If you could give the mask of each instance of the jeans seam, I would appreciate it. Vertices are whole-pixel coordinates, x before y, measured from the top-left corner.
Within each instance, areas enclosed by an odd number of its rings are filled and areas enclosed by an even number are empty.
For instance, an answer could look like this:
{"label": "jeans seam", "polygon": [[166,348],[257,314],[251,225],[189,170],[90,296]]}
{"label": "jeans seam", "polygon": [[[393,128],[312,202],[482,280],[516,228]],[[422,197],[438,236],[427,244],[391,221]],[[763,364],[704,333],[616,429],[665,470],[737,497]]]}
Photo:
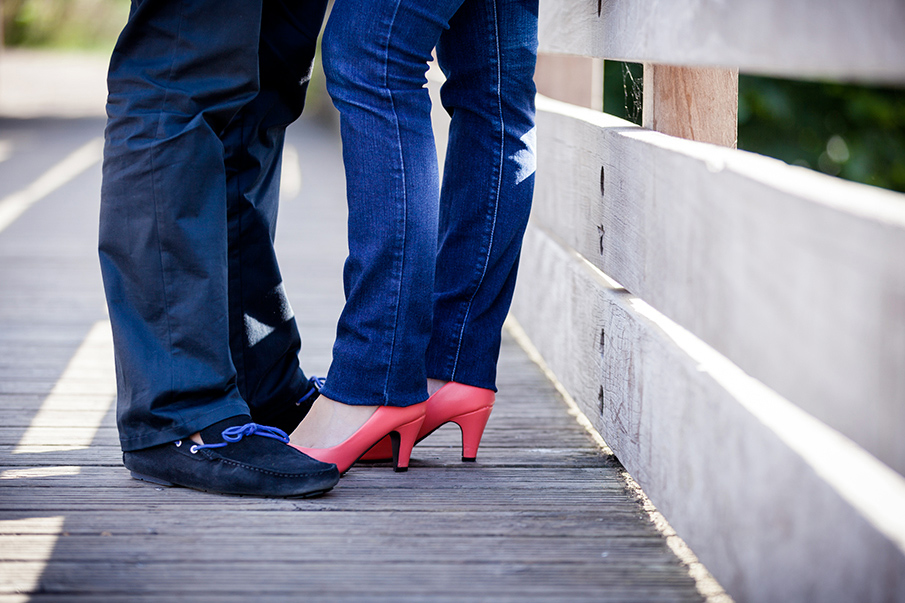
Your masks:
{"label": "jeans seam", "polygon": [[389,404],[389,389],[390,379],[395,361],[395,350],[397,341],[400,307],[400,301],[402,293],[405,264],[407,196],[404,155],[402,147],[402,138],[399,129],[400,120],[397,112],[393,93],[388,81],[390,42],[401,2],[397,1],[395,7],[393,15],[389,24],[384,55],[384,88],[387,90],[395,124],[401,169],[402,186],[401,190],[402,214],[402,251],[397,272],[398,278],[393,327],[393,335],[391,343],[383,391],[383,405]]}
{"label": "jeans seam", "polygon": [[498,215],[503,175],[503,163],[505,159],[504,147],[505,143],[505,124],[501,96],[502,77],[501,68],[501,57],[499,27],[499,19],[496,0],[490,0],[489,4],[493,7],[493,20],[496,57],[496,96],[500,122],[500,144],[496,188],[493,198],[493,217],[490,230],[490,235],[483,267],[480,278],[467,305],[458,337],[455,357],[453,363],[450,380],[455,381],[458,363],[464,338],[464,334],[475,298],[482,285],[487,272],[494,244],[496,223]]}

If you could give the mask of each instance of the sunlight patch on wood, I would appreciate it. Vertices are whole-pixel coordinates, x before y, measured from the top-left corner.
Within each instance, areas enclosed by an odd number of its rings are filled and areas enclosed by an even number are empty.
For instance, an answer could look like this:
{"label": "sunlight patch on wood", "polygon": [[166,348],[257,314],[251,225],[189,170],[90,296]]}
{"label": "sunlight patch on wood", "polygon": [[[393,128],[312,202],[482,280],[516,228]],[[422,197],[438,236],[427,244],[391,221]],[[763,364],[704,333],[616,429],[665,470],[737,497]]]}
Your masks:
{"label": "sunlight patch on wood", "polygon": [[91,140],[55,165],[25,188],[0,199],[0,231],[4,230],[34,204],[61,187],[97,163],[102,159],[104,140],[99,137]]}
{"label": "sunlight patch on wood", "polygon": [[[112,336],[109,321],[99,321],[93,327],[71,360],[60,378],[21,438],[13,454],[25,453],[34,449],[29,447],[53,445],[55,450],[75,450],[88,448],[94,439],[103,420],[114,402],[116,394],[114,368]],[[66,430],[54,430],[55,441],[49,443],[46,438],[47,428],[58,426],[56,417],[59,412],[83,411],[77,424]],[[82,382],[85,371],[103,369],[107,375],[88,384]],[[85,409],[80,406],[73,392],[77,392],[85,398]]]}
{"label": "sunlight patch on wood", "polygon": [[[36,589],[46,566],[54,550],[65,520],[63,516],[6,520],[0,520],[0,534],[16,534],[12,536],[0,536],[0,543],[9,538],[17,538],[18,534],[27,533],[32,534],[36,528],[39,535],[30,538],[32,549],[29,556],[35,561],[11,563],[5,560],[0,561],[0,587],[4,593],[13,592],[18,594],[32,592]],[[6,548],[0,545],[0,550]]]}

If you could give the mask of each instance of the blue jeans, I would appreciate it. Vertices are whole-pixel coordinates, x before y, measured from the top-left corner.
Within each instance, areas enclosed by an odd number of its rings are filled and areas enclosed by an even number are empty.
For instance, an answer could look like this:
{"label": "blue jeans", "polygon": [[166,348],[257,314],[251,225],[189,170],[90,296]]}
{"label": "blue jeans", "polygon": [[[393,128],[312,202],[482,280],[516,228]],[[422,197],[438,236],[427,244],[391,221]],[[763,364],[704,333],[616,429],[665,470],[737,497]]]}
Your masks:
{"label": "blue jeans", "polygon": [[284,129],[302,112],[308,75],[327,0],[133,0],[129,20],[115,47],[109,71],[106,137],[100,218],[99,255],[113,333],[117,376],[117,422],[123,449],[129,451],[174,441],[228,417],[249,414],[259,423],[271,424],[311,388],[298,364],[300,336],[285,296],[273,246]]}
{"label": "blue jeans", "polygon": [[[501,330],[513,293],[522,238],[529,215],[534,183],[534,73],[537,43],[537,0],[337,0],[323,38],[324,56],[329,92],[340,112],[349,208],[349,254],[343,274],[347,302],[341,316],[324,396],[347,404],[403,406],[425,401],[427,376],[494,390]],[[430,120],[431,103],[425,85],[427,64],[436,45],[439,65],[448,78],[441,91],[442,103],[452,118],[441,192]]]}

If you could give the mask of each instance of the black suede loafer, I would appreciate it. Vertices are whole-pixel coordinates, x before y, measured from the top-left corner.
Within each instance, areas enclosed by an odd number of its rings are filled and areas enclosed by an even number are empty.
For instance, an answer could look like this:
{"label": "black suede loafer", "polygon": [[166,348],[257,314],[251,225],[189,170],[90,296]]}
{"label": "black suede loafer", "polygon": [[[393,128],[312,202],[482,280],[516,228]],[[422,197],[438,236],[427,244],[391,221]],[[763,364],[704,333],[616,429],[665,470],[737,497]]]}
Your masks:
{"label": "black suede loafer", "polygon": [[124,452],[122,461],[134,478],[168,486],[177,485],[215,493],[267,497],[313,497],[327,492],[338,483],[340,475],[335,465],[317,461],[288,445],[288,436],[280,430],[251,423],[248,417],[233,417],[200,431],[205,444],[200,445],[188,439],[140,450]]}

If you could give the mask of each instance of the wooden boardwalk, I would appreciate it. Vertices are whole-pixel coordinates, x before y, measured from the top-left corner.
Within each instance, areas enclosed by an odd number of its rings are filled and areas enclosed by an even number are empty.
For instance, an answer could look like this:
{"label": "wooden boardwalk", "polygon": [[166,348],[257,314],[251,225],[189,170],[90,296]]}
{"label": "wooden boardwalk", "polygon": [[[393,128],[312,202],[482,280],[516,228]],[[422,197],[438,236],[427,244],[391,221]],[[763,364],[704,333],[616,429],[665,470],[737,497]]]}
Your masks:
{"label": "wooden boardwalk", "polygon": [[[678,558],[615,458],[597,446],[568,410],[555,388],[510,335],[505,338],[500,369],[500,394],[475,465],[459,462],[458,431],[448,425],[415,449],[410,472],[396,475],[388,466],[354,467],[330,494],[314,500],[275,500],[218,496],[180,488],[162,488],[132,480],[122,466],[114,422],[112,356],[95,250],[100,169],[98,163],[47,180],[28,209],[0,230],[0,601],[432,601],[674,601],[729,600],[700,568]],[[306,121],[291,130],[288,162],[302,169],[286,173],[287,198],[282,207],[278,244],[286,285],[305,340],[303,364],[307,372],[323,375],[328,365],[334,325],[342,302],[340,271],[345,250],[343,186],[338,141],[334,131]],[[102,120],[0,120],[0,200],[13,198],[81,147],[88,156],[98,148],[84,145],[102,133]]]}

